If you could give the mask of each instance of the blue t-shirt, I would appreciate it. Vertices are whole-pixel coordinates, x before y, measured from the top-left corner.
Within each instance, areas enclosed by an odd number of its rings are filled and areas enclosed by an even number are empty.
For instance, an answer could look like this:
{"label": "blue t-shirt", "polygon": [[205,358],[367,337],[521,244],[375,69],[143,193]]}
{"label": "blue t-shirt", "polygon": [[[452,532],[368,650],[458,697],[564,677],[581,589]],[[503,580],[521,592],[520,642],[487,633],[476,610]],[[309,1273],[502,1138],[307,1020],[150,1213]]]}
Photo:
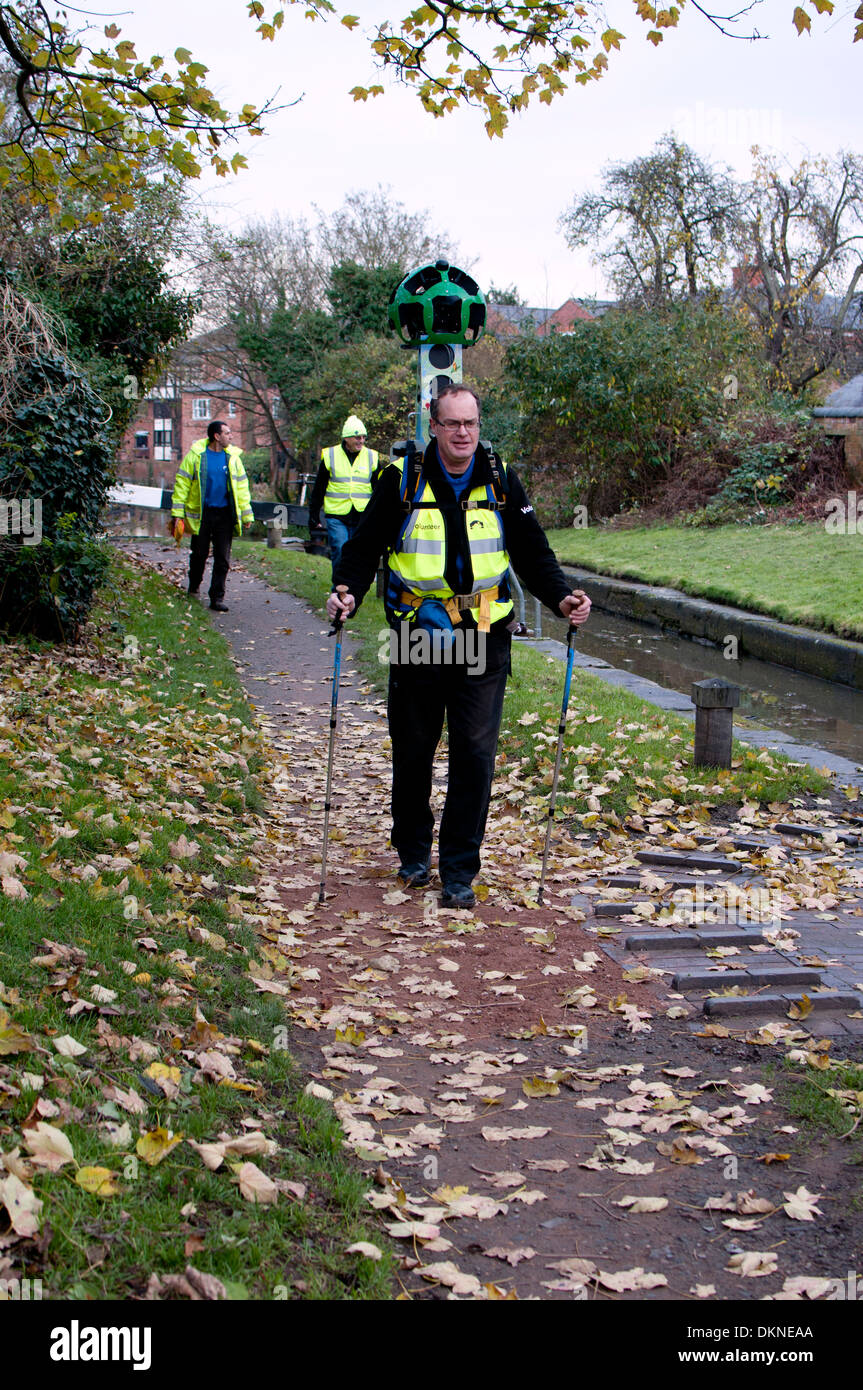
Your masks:
{"label": "blue t-shirt", "polygon": [[206,485],[203,505],[207,507],[225,507],[229,505],[228,494],[228,453],[224,450],[216,451],[206,448]]}
{"label": "blue t-shirt", "polygon": [[[462,495],[470,488],[475,458],[475,454],[471,459],[469,466],[463,474],[457,476],[450,473],[441,460],[441,466],[445,477],[452,487],[457,501],[461,499]],[[456,558],[456,570],[459,592],[463,590],[464,574],[464,564],[462,555],[458,554]]]}

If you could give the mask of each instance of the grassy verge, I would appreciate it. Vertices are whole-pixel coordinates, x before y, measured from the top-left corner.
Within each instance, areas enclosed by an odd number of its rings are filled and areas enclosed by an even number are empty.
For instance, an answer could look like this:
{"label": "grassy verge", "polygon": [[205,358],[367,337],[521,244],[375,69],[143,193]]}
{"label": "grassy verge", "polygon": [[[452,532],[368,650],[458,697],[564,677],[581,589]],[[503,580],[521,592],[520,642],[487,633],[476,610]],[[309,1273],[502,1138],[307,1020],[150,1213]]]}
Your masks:
{"label": "grassy verge", "polygon": [[674,587],[686,593],[731,604],[799,624],[856,639],[863,639],[863,535],[830,535],[822,523],[787,526],[693,528],[668,526],[618,531],[595,527],[549,531],[549,539],[561,562],[582,565],[610,575]]}
{"label": "grassy verge", "polygon": [[[229,1298],[373,1298],[389,1296],[391,1262],[345,1253],[356,1240],[374,1239],[364,1221],[366,1180],[341,1151],[340,1131],[329,1107],[307,1094],[287,1048],[281,999],[254,984],[291,968],[279,919],[252,887],[256,841],[262,838],[262,751],[224,642],[199,608],[161,580],[119,561],[87,649],[72,655],[25,643],[0,646],[0,871],[0,1230],[8,1230],[16,1191],[33,1219],[17,1215],[18,1242],[0,1248],[0,1278],[40,1278],[46,1298],[133,1298],[142,1296],[151,1277],[182,1276],[188,1265],[221,1281]],[[242,1142],[213,1169],[193,1146],[224,1137]]]}
{"label": "grassy verge", "polygon": [[[829,780],[808,766],[790,763],[779,755],[736,743],[733,769],[709,774],[692,768],[693,723],[658,709],[588,673],[578,671],[570,706],[569,731],[559,787],[562,814],[568,810],[590,829],[601,818],[620,820],[647,812],[656,804],[667,814],[685,808],[706,819],[711,805],[739,801],[784,802],[829,788]],[[545,814],[556,746],[563,676],[563,663],[516,643],[513,652],[513,673],[507,689],[497,765],[504,778],[496,783],[495,795],[532,814]],[[287,589],[318,607],[328,591],[329,565],[320,558],[246,544],[235,548],[248,568],[278,588]],[[360,640],[357,663],[377,689],[385,688],[386,666],[378,664],[378,633],[386,623],[380,602],[368,596],[349,628]]]}
{"label": "grassy verge", "polygon": [[774,1073],[782,1103],[790,1118],[800,1124],[808,1137],[836,1136],[848,1141],[848,1162],[863,1166],[863,1066],[836,1060],[829,1061],[824,1053],[812,1052],[808,1063],[801,1066],[789,1061]]}

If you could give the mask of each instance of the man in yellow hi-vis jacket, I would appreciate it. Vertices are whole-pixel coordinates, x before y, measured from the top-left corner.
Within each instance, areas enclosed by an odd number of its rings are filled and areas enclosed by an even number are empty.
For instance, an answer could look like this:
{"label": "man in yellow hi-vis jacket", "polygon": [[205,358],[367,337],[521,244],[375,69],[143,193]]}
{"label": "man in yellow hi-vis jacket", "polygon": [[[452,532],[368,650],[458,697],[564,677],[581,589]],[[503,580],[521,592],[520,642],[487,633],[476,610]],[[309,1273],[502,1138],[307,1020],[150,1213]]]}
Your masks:
{"label": "man in yellow hi-vis jacket", "polygon": [[208,426],[207,437],[194,443],[184,459],[177,474],[172,495],[172,535],[179,520],[192,532],[188,582],[188,594],[198,594],[212,543],[213,567],[209,592],[210,608],[218,612],[228,612],[224,599],[233,535],[241,535],[243,526],[253,521],[248,478],[243,465],[241,449],[231,445],[231,428],[227,423],[216,420]]}
{"label": "man in yellow hi-vis jacket", "polygon": [[334,571],[339,560],[343,546],[353,534],[367,506],[380,471],[379,455],[366,447],[366,427],[356,415],[350,415],[344,423],[340,445],[324,448],[309,504],[309,532],[317,530],[320,524],[320,512],[322,504],[326,520],[330,557]]}

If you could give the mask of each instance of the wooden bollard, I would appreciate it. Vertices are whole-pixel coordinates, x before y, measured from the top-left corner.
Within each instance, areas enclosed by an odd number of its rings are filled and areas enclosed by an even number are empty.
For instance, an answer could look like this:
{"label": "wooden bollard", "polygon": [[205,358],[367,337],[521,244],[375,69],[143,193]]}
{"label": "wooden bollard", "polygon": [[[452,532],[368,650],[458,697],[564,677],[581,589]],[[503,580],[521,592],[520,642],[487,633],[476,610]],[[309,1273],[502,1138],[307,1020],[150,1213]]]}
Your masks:
{"label": "wooden bollard", "polygon": [[267,548],[281,548],[281,529],[278,521],[271,519],[266,522],[266,538]]}
{"label": "wooden bollard", "polygon": [[692,684],[692,700],[696,707],[695,715],[694,762],[695,766],[732,767],[733,709],[739,705],[740,697],[739,687],[719,678],[710,678]]}

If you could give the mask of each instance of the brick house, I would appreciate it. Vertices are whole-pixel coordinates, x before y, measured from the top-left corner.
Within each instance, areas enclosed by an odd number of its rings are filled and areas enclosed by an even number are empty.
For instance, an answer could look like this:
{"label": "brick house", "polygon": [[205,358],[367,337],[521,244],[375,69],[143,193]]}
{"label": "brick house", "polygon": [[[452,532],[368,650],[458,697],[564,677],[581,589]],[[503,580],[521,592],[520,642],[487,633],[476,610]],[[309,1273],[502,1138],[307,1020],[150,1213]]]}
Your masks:
{"label": "brick house", "polygon": [[193,443],[206,435],[208,425],[216,419],[231,424],[234,443],[245,451],[264,448],[270,451],[271,474],[285,463],[284,452],[275,440],[272,422],[279,417],[279,393],[254,377],[221,333],[215,332],[195,338],[174,353],[170,367],[144,397],[118,451],[118,476],[121,480],[170,489],[179,464]]}

